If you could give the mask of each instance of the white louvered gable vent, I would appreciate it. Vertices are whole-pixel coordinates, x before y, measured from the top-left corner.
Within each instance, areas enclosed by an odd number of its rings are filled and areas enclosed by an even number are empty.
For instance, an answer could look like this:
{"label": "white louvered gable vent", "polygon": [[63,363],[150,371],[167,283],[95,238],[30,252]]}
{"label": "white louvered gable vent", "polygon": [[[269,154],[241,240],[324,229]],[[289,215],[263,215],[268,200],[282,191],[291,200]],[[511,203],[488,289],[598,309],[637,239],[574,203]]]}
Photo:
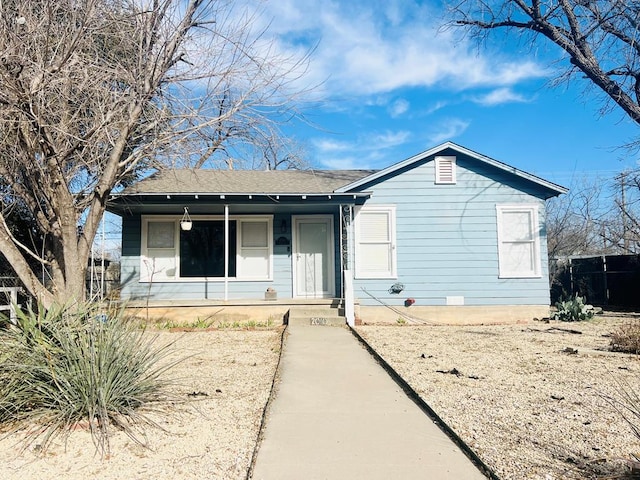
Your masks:
{"label": "white louvered gable vent", "polygon": [[440,156],[435,158],[435,184],[456,184],[456,156]]}

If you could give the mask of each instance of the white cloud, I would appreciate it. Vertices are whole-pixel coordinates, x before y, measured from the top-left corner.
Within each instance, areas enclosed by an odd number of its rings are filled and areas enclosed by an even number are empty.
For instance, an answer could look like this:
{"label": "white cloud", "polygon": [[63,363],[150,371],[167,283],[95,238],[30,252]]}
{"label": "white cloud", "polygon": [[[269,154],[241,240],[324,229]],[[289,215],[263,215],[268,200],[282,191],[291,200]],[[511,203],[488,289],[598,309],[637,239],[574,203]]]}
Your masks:
{"label": "white cloud", "polygon": [[469,122],[459,119],[447,119],[437,126],[437,128],[428,135],[428,143],[435,145],[446,141],[451,140],[460,135],[467,129],[470,124]]}
{"label": "white cloud", "polygon": [[474,46],[454,37],[454,32],[439,30],[444,21],[435,9],[415,0],[389,0],[383,8],[377,2],[361,1],[273,0],[263,4],[266,18],[272,18],[267,34],[277,34],[278,48],[286,52],[299,52],[315,46],[305,81],[311,84],[321,84],[322,93],[358,96],[381,94],[405,87],[426,87],[438,85],[457,91],[480,86],[487,87],[510,86],[528,79],[547,76],[546,70],[533,61],[510,60],[494,53],[478,54]]}
{"label": "white cloud", "polygon": [[326,169],[376,169],[382,166],[387,166],[398,159],[390,160],[388,155],[383,154],[380,150],[360,151],[354,151],[355,153],[340,155],[320,155],[318,159],[321,166]]}
{"label": "white cloud", "polygon": [[402,145],[411,139],[411,132],[405,131],[392,131],[388,130],[361,135],[354,142],[337,142],[332,139],[323,138],[314,140],[313,145],[317,151],[315,156],[324,168],[351,168],[362,169],[375,168],[385,157],[385,151]]}
{"label": "white cloud", "polygon": [[348,156],[334,157],[328,157],[330,156],[321,158],[322,167],[326,169],[332,170],[337,169],[366,169],[370,168],[369,164],[366,160],[361,157]]}
{"label": "white cloud", "polygon": [[396,118],[405,113],[409,110],[410,104],[407,100],[403,99],[397,99],[388,107],[388,111],[392,118]]}
{"label": "white cloud", "polygon": [[313,142],[315,147],[319,150],[323,152],[337,152],[350,151],[353,149],[353,145],[347,142],[342,142],[336,141],[332,139],[318,139]]}
{"label": "white cloud", "polygon": [[510,88],[505,87],[503,88],[496,89],[482,96],[477,96],[473,98],[473,102],[486,106],[492,106],[507,103],[526,103],[532,100],[515,92]]}
{"label": "white cloud", "polygon": [[411,132],[407,131],[395,131],[388,130],[381,132],[374,132],[359,136],[357,140],[353,142],[341,142],[326,138],[314,139],[313,144],[316,149],[323,153],[348,152],[378,151],[389,148],[395,147],[405,143],[411,138]]}
{"label": "white cloud", "polygon": [[367,106],[383,107],[388,105],[390,101],[389,95],[377,95],[375,96],[368,97],[362,100],[362,103]]}
{"label": "white cloud", "polygon": [[375,133],[367,137],[365,141],[368,146],[368,149],[373,149],[378,150],[397,146],[405,143],[410,137],[411,133],[407,131],[400,131],[394,132],[390,131],[386,131],[381,133]]}
{"label": "white cloud", "polygon": [[448,106],[448,102],[444,101],[437,101],[432,105],[422,112],[422,115],[429,115],[438,111]]}

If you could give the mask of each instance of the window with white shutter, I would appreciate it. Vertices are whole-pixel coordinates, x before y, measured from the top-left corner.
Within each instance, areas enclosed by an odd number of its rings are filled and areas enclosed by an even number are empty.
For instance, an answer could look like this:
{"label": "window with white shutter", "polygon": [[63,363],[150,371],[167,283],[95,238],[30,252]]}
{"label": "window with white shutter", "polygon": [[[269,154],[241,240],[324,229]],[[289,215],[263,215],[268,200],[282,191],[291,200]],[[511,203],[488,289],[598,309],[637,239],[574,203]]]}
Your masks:
{"label": "window with white shutter", "polygon": [[435,184],[456,184],[456,156],[439,156],[435,158]]}
{"label": "window with white shutter", "polygon": [[230,217],[228,223],[228,248],[225,248],[225,222],[223,218],[212,216],[193,217],[193,224],[190,230],[184,231],[179,228],[180,216],[144,216],[142,223],[140,282],[158,282],[192,280],[196,281],[206,279],[211,280],[225,278],[225,268],[229,278],[241,280],[271,280],[273,265],[272,254],[272,217],[267,215],[249,217]]}
{"label": "window with white shutter", "polygon": [[356,243],[355,247],[356,261],[356,277],[361,278],[396,278],[395,233],[395,206],[365,206],[356,214],[355,225]]}
{"label": "window with white shutter", "polygon": [[540,246],[538,216],[538,207],[534,205],[497,205],[498,244],[499,262],[499,277],[505,278],[541,277]]}
{"label": "window with white shutter", "polygon": [[143,254],[141,258],[141,281],[161,281],[170,279],[174,279],[177,275],[176,260],[176,222],[173,220],[165,220],[161,221],[148,221],[143,223]]}
{"label": "window with white shutter", "polygon": [[270,221],[257,219],[253,220],[245,220],[240,222],[240,230],[238,268],[238,277],[245,279],[251,278],[262,279],[269,279],[271,271],[271,264],[270,260],[271,256],[270,245]]}

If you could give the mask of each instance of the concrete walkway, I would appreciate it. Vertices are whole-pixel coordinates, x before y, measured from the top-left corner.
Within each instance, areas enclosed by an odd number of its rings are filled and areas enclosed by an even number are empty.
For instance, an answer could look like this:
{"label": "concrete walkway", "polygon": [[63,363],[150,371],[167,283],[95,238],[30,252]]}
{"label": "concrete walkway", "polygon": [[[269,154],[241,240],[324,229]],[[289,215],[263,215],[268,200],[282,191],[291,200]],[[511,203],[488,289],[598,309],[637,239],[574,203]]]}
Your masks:
{"label": "concrete walkway", "polygon": [[257,480],[286,480],[343,479],[390,480],[397,479],[462,480],[487,479],[464,454],[420,409],[387,374],[346,328],[341,327],[289,325],[281,365],[281,379],[267,417],[266,427],[251,479]]}

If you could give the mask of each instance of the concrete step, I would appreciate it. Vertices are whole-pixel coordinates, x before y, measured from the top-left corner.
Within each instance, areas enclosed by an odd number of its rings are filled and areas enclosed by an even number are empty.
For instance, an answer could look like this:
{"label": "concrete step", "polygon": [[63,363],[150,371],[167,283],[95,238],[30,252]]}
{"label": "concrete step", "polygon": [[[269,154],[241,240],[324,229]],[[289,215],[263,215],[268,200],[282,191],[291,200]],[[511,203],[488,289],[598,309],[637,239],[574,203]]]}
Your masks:
{"label": "concrete step", "polygon": [[304,306],[302,307],[291,307],[288,313],[288,325],[295,325],[330,326],[344,326],[346,323],[346,319],[343,314],[343,310],[339,308],[311,306]]}

